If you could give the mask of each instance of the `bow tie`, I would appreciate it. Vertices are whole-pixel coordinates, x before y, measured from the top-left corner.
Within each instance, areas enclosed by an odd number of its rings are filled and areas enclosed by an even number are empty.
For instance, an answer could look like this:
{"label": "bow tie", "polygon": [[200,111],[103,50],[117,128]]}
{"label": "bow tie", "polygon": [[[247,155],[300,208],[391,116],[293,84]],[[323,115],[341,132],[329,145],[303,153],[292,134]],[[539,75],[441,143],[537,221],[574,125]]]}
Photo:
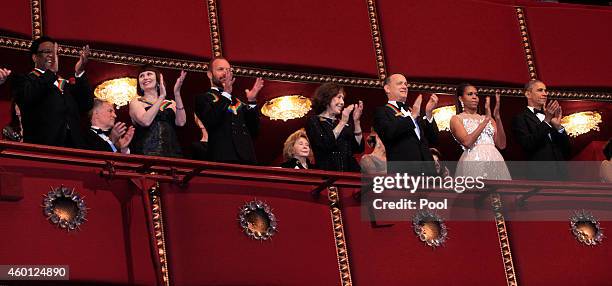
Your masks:
{"label": "bow tie", "polygon": [[533,110],[536,115],[539,113],[541,114],[545,114],[543,109],[537,109],[533,108],[535,109]]}
{"label": "bow tie", "polygon": [[409,110],[407,106],[404,102],[401,102],[397,101],[396,103],[398,107],[401,110],[402,109],[406,111],[410,111]]}
{"label": "bow tie", "polygon": [[91,128],[91,130],[97,133],[98,134],[103,134],[107,136],[110,136],[111,131],[110,129],[105,131],[104,131],[100,129]]}

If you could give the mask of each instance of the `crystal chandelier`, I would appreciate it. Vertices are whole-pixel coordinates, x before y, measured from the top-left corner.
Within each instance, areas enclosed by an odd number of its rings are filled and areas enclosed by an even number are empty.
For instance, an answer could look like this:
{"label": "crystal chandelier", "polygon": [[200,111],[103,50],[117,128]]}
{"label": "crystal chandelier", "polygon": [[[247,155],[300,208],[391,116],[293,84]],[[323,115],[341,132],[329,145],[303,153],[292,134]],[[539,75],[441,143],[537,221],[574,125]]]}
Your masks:
{"label": "crystal chandelier", "polygon": [[449,106],[446,106],[437,108],[433,110],[432,114],[436,122],[439,131],[450,131],[450,120],[452,116],[456,114],[456,107],[453,105]]}
{"label": "crystal chandelier", "polygon": [[134,98],[138,96],[136,90],[137,80],[134,78],[124,77],[105,81],[96,87],[94,94],[98,99],[110,102],[116,105],[118,108],[122,106],[126,105]]}
{"label": "crystal chandelier", "polygon": [[275,98],[265,103],[261,110],[262,114],[266,115],[272,120],[281,120],[286,121],[290,119],[300,118],[310,111],[311,107],[311,100],[301,95],[288,95]]}
{"label": "crystal chandelier", "polygon": [[583,111],[585,112],[580,112],[569,115],[562,118],[561,123],[565,129],[568,134],[572,137],[577,137],[577,136],[588,132],[592,130],[598,131],[600,130],[598,124],[602,122],[601,118],[601,114],[596,111]]}

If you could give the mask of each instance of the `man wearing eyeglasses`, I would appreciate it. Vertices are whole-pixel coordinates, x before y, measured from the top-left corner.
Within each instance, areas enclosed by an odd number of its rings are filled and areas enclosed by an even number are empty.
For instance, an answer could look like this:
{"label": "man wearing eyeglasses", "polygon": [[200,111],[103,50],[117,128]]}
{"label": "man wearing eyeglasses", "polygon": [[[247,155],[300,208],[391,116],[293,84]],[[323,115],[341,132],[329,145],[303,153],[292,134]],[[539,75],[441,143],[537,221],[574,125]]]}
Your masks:
{"label": "man wearing eyeglasses", "polygon": [[27,75],[15,76],[13,83],[13,92],[22,113],[24,142],[48,145],[79,148],[83,146],[83,141],[80,129],[80,113],[86,112],[93,107],[93,99],[91,89],[85,74],[85,69],[90,53],[89,46],[84,46],[80,52],[79,59],[75,66],[75,73],[68,79],[63,78],[59,75],[58,48],[57,42],[48,37],[42,37],[33,41],[30,50],[32,60],[35,68]]}

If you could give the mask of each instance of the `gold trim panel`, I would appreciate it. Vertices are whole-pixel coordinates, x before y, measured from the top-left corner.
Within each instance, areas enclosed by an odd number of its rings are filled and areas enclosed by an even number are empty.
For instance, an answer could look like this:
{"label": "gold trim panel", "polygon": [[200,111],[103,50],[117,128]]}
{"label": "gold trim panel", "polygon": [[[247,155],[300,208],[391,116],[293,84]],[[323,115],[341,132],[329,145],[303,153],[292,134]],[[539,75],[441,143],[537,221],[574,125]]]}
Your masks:
{"label": "gold trim panel", "polygon": [[[207,64],[202,62],[182,60],[168,58],[158,57],[144,56],[132,54],[112,52],[102,50],[92,49],[91,59],[93,59],[105,62],[114,63],[134,65],[140,65],[149,64],[165,68],[201,72],[205,71],[207,68]],[[71,57],[78,57],[80,49],[79,47],[64,45],[59,45],[58,54]]]}
{"label": "gold trim panel", "polygon": [[[370,88],[382,88],[382,81],[378,79],[337,76],[338,75],[328,75],[261,69],[239,66],[234,66],[234,74],[250,77],[261,77],[272,80],[295,82],[320,83],[333,82],[347,86]],[[91,58],[103,62],[120,64],[137,65],[150,64],[164,68],[197,72],[205,72],[208,67],[207,62],[191,61],[159,57],[155,57],[93,49]],[[548,95],[553,98],[579,100],[612,101],[612,92],[586,91],[567,91],[551,89]],[[433,83],[411,82],[408,87],[413,91],[449,94],[455,94],[456,85],[441,83]],[[27,51],[31,43],[31,39],[23,39],[0,36],[0,48],[4,48]],[[478,92],[488,94],[494,94],[497,90],[503,96],[523,97],[522,88],[504,87],[479,87]],[[79,48],[74,46],[60,45],[59,54],[65,56],[78,57]]]}
{"label": "gold trim panel", "polygon": [[216,4],[216,0],[207,0],[208,19],[209,19],[210,34],[212,53],[213,56],[221,56],[222,54],[221,34],[219,21],[217,5]]}
{"label": "gold trim panel", "polygon": [[536,69],[535,58],[532,46],[530,42],[530,37],[528,31],[527,24],[527,20],[524,11],[523,7],[515,7],[516,14],[518,19],[521,36],[523,47],[525,52],[526,62],[528,67],[529,77],[531,79],[537,79],[537,73]]}
{"label": "gold trim panel", "polygon": [[339,193],[337,187],[332,186],[328,188],[328,197],[330,205],[330,211],[335,242],[336,242],[336,247],[340,279],[340,285],[345,286],[352,285],[352,278],[350,270],[349,256],[343,225],[342,213],[340,207]]}
{"label": "gold trim panel", "polygon": [[373,88],[381,88],[381,81],[377,79],[360,78],[339,76],[292,72],[268,70],[266,69],[259,69],[247,67],[235,66],[233,68],[235,75],[240,75],[252,77],[262,77],[274,80],[297,82],[314,82],[319,83],[332,82],[347,86],[351,86]]}
{"label": "gold trim panel", "polygon": [[152,213],[152,217],[155,236],[155,243],[159,256],[159,262],[161,266],[161,271],[163,282],[165,286],[169,286],[170,285],[168,264],[166,242],[165,244],[165,237],[161,198],[159,194],[159,182],[149,190]]}
{"label": "gold trim panel", "polygon": [[375,0],[367,0],[369,18],[373,43],[375,51],[378,75],[379,79],[383,80],[387,77],[387,72],[383,50],[382,36],[378,19],[376,5]]}
{"label": "gold trim panel", "polygon": [[30,2],[31,6],[32,24],[32,39],[37,39],[43,35],[42,18],[42,1],[44,0],[31,0]]}
{"label": "gold trim panel", "polygon": [[504,267],[504,271],[506,276],[507,286],[518,286],[517,278],[512,257],[509,239],[509,234],[508,234],[504,216],[502,212],[502,203],[501,198],[499,194],[491,194],[491,201],[492,207],[495,217],[495,222],[497,230]]}
{"label": "gold trim panel", "polygon": [[21,39],[8,37],[0,36],[0,48],[5,48],[19,50],[24,51],[28,51],[32,41],[29,39]]}

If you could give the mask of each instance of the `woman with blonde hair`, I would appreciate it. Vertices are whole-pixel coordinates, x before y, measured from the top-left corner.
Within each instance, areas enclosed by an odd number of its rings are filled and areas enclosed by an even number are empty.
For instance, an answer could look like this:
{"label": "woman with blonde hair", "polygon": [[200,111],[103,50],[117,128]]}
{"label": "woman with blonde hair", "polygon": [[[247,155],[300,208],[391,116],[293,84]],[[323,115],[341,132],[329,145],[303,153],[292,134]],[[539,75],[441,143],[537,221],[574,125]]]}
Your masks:
{"label": "woman with blonde hair", "polygon": [[286,140],[284,144],[283,151],[283,156],[286,161],[280,165],[284,168],[304,169],[308,169],[312,167],[312,166],[308,159],[311,154],[310,144],[306,133],[304,129],[302,128],[291,134]]}

